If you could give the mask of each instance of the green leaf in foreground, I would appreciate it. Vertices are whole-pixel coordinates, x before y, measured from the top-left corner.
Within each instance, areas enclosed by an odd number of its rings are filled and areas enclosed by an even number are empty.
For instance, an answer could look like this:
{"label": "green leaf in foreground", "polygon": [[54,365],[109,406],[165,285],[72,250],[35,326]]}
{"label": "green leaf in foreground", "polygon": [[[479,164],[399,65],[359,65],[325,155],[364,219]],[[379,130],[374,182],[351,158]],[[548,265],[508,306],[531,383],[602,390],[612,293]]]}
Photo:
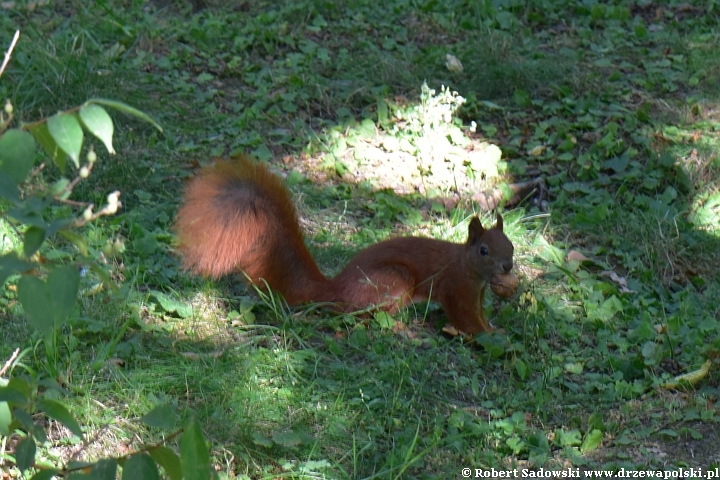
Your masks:
{"label": "green leaf in foreground", "polygon": [[164,469],[166,474],[170,477],[171,480],[182,480],[182,469],[180,460],[176,454],[169,448],[164,446],[160,446],[153,449],[149,452],[153,460]]}
{"label": "green leaf in foreground", "polygon": [[33,326],[46,336],[50,335],[69,315],[76,301],[80,278],[78,271],[74,266],[63,266],[54,269],[49,275],[46,283],[33,276],[24,276],[18,283],[18,298]]}
{"label": "green leaf in foreground", "polygon": [[173,312],[177,313],[182,318],[188,318],[192,316],[192,307],[186,304],[177,300],[166,294],[152,289],[150,293],[157,299],[159,304],[165,311],[170,313]]}
{"label": "green leaf in foreground", "polygon": [[20,471],[23,472],[29,468],[34,464],[35,459],[36,447],[35,442],[32,436],[27,436],[17,444],[15,451],[15,457],[17,465]]}
{"label": "green leaf in foreground", "polygon": [[291,447],[299,445],[302,443],[302,437],[298,433],[294,432],[274,432],[272,436],[272,440],[276,443],[283,446],[287,447]]}
{"label": "green leaf in foreground", "polygon": [[109,459],[104,459],[100,460],[93,466],[91,470],[91,474],[94,479],[101,480],[115,480],[118,463],[113,457]]}
{"label": "green leaf in foreground", "polygon": [[148,426],[156,427],[167,430],[173,428],[177,419],[176,415],[170,407],[166,403],[158,405],[142,417],[141,416],[141,421]]}
{"label": "green leaf in foreground", "polygon": [[28,397],[26,393],[21,391],[17,388],[11,383],[4,387],[0,387],[0,401],[4,402],[8,402],[16,405],[25,406],[28,402]]}
{"label": "green leaf in foreground", "polygon": [[46,235],[45,229],[36,226],[32,226],[27,229],[24,235],[24,239],[23,246],[24,255],[29,258],[38,251],[45,239]]}
{"label": "green leaf in foreground", "polygon": [[675,430],[671,429],[664,429],[657,432],[657,435],[661,436],[665,436],[671,438],[676,438],[679,436],[677,432]]}
{"label": "green leaf in foreground", "polygon": [[66,480],[98,480],[94,474],[92,473],[87,473],[87,474],[79,472],[72,472],[67,476]]}
{"label": "green leaf in foreground", "polygon": [[14,180],[8,175],[0,175],[0,196],[9,200],[16,203],[20,202],[20,198],[18,186]]}
{"label": "green leaf in foreground", "polygon": [[45,152],[50,158],[54,160],[62,172],[64,172],[67,156],[64,151],[60,149],[50,133],[46,123],[42,123],[30,129],[30,132],[38,143],[42,146]]}
{"label": "green leaf in foreground", "polygon": [[201,428],[197,420],[193,416],[189,421],[186,427],[181,440],[181,463],[183,475],[185,480],[209,480],[211,476],[211,472],[209,454]]}
{"label": "green leaf in foreground", "polygon": [[[88,468],[92,468],[94,464],[93,462],[73,460],[70,460],[67,465],[67,469],[75,471],[83,470]],[[72,473],[71,475],[82,475],[87,478],[91,475],[89,474]]]}
{"label": "green leaf in foreground", "polygon": [[585,453],[591,451],[595,449],[599,446],[602,439],[602,433],[599,429],[595,429],[586,434],[586,436],[580,448],[580,452]]}
{"label": "green leaf in foreground", "polygon": [[79,168],[80,153],[83,141],[83,130],[74,114],[60,113],[48,118],[47,125],[49,133],[60,149],[66,153],[71,159],[77,168]]}
{"label": "green leaf in foreground", "polygon": [[258,432],[254,432],[253,435],[253,441],[256,445],[263,446],[268,448],[272,447],[274,443],[272,439]]}
{"label": "green leaf in foreground", "polygon": [[2,401],[0,404],[0,435],[7,436],[10,434],[10,426],[13,420],[9,406],[7,402]]}
{"label": "green leaf in foreground", "polygon": [[123,469],[122,480],[159,480],[159,473],[156,464],[148,454],[140,453],[132,456],[125,462]]}
{"label": "green leaf in foreground", "polygon": [[13,251],[0,257],[0,285],[2,285],[8,277],[17,273],[27,272],[29,270],[33,268],[33,264],[20,259]]}
{"label": "green leaf in foreground", "polygon": [[42,399],[38,401],[38,407],[50,417],[60,422],[72,431],[72,433],[81,438],[83,437],[83,433],[79,424],[75,418],[61,402],[49,399]]}
{"label": "green leaf in foreground", "polygon": [[84,105],[97,104],[116,109],[125,113],[136,117],[149,123],[162,133],[163,131],[162,127],[148,115],[141,111],[122,102],[105,99],[90,99]]}
{"label": "green leaf in foreground", "polygon": [[36,473],[30,480],[51,480],[54,476],[58,475],[58,471],[50,469],[48,470],[41,470]]}
{"label": "green leaf in foreground", "polygon": [[0,174],[9,176],[16,184],[22,183],[26,178],[33,166],[35,155],[35,143],[31,134],[25,131],[17,129],[10,129],[0,136]]}
{"label": "green leaf in foreground", "polygon": [[112,144],[112,139],[114,131],[114,126],[112,120],[104,108],[96,104],[86,104],[79,110],[79,115],[82,122],[86,129],[104,143],[106,148],[110,154],[116,154]]}
{"label": "green leaf in foreground", "polygon": [[16,420],[20,423],[25,430],[31,433],[34,433],[34,430],[37,425],[35,425],[32,416],[25,411],[17,408],[13,409],[13,414]]}

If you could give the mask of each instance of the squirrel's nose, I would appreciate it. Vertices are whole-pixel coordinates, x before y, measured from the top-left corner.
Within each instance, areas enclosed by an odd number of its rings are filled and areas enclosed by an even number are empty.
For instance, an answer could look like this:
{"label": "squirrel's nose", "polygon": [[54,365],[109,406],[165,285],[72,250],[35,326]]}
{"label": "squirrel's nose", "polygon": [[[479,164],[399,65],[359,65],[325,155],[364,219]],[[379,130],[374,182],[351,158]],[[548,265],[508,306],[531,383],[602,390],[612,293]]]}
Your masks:
{"label": "squirrel's nose", "polygon": [[508,259],[510,260],[505,260],[502,262],[502,266],[506,274],[507,273],[511,271],[513,267],[513,263],[512,259]]}

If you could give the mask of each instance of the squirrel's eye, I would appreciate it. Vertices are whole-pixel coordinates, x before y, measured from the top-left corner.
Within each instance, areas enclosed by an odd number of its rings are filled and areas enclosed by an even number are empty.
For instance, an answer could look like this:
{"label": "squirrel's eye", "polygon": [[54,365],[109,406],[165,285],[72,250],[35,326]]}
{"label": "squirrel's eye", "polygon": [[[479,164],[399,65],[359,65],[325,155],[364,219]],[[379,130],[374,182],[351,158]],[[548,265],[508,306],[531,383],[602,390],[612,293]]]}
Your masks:
{"label": "squirrel's eye", "polygon": [[488,250],[486,246],[482,246],[480,249],[480,254],[484,256],[490,255],[489,254]]}

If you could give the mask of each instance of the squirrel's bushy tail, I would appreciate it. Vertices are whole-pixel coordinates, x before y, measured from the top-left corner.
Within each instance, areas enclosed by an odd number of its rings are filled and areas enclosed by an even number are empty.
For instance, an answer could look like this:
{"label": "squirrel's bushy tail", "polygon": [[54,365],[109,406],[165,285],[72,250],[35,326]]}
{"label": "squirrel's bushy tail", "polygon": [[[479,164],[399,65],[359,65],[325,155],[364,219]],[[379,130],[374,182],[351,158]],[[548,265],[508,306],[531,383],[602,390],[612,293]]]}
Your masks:
{"label": "squirrel's bushy tail", "polygon": [[244,272],[256,284],[263,287],[263,279],[272,290],[279,291],[290,305],[319,300],[329,283],[328,279],[321,273],[305,245],[290,194],[282,182],[265,167],[241,156],[229,161],[219,161],[212,166],[207,167],[187,184],[182,208],[178,212],[175,229],[179,236],[184,268],[198,274],[215,278],[233,272]]}

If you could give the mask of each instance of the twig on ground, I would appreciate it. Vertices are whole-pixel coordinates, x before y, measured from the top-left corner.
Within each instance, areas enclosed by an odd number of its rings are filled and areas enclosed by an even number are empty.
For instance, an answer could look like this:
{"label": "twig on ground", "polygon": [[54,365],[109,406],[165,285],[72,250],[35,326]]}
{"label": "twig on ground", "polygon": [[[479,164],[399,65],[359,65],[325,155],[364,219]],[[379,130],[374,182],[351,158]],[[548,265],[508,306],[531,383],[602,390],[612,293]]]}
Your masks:
{"label": "twig on ground", "polygon": [[10,357],[0,371],[0,377],[2,377],[11,366],[12,364],[17,358],[20,352],[20,348],[17,348]]}
{"label": "twig on ground", "polygon": [[5,53],[4,61],[0,67],[0,75],[1,77],[11,57],[11,54],[15,47],[20,35],[20,30],[17,30],[14,36],[9,48]]}

